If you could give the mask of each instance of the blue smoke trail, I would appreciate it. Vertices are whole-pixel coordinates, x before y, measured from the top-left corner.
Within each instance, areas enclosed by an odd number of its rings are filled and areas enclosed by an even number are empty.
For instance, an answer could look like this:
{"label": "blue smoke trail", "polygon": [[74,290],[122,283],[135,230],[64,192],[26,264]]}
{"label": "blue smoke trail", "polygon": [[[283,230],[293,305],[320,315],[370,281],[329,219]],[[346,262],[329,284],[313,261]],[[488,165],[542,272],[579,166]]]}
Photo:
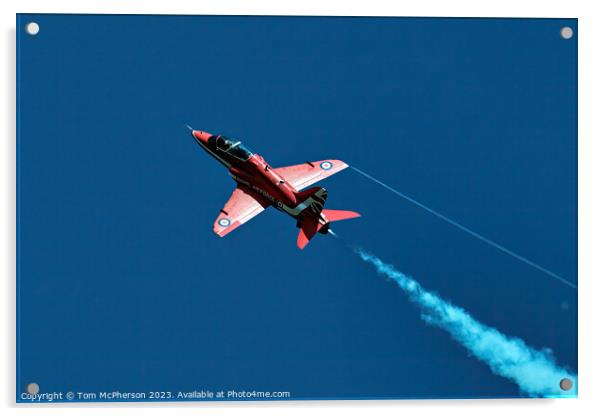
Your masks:
{"label": "blue smoke trail", "polygon": [[[551,350],[547,349],[539,351],[528,346],[522,339],[510,337],[476,320],[466,311],[442,299],[437,295],[424,289],[417,281],[397,270],[391,265],[385,264],[375,256],[362,249],[355,249],[356,253],[365,261],[371,264],[382,274],[395,281],[408,296],[410,300],[420,308],[422,319],[427,323],[447,331],[451,337],[465,347],[471,355],[486,363],[493,373],[511,380],[518,385],[521,391],[532,397],[577,397],[577,380],[576,375],[567,370],[557,366]],[[562,379],[569,379],[573,384],[569,390],[564,391],[559,387]]]}

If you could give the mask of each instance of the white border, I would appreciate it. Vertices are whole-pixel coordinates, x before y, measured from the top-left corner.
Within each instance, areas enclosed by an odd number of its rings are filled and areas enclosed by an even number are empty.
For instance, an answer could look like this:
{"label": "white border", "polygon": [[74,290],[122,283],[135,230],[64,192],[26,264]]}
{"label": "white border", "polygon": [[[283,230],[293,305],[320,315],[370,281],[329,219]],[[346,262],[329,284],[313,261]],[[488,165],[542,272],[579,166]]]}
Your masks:
{"label": "white border", "polygon": [[[601,291],[602,270],[597,260],[601,255],[602,245],[600,241],[602,204],[600,195],[602,172],[600,153],[602,137],[600,103],[602,67],[601,62],[601,15],[595,2],[506,0],[502,1],[477,1],[473,0],[396,2],[381,0],[359,1],[280,1],[276,0],[242,1],[202,1],[180,0],[164,1],[108,0],[82,1],[56,0],[51,2],[38,0],[10,1],[1,2],[3,30],[1,125],[4,130],[2,145],[2,178],[0,182],[3,238],[0,263],[3,267],[2,282],[1,356],[3,373],[0,379],[0,404],[7,408],[7,414],[29,414],[33,411],[59,415],[87,413],[100,415],[122,413],[158,415],[176,411],[180,414],[231,414],[243,411],[250,415],[312,414],[326,415],[336,411],[350,415],[411,413],[418,410],[427,414],[500,415],[527,413],[552,415],[585,414],[592,413],[599,403],[600,374],[601,365],[596,353],[602,351],[600,332],[601,302],[595,298]],[[27,405],[14,405],[15,389],[15,322],[15,121],[15,12],[186,14],[312,15],[419,16],[552,17],[579,17],[579,242],[579,400],[475,400],[350,402],[282,402],[141,404],[42,405],[40,410]]]}

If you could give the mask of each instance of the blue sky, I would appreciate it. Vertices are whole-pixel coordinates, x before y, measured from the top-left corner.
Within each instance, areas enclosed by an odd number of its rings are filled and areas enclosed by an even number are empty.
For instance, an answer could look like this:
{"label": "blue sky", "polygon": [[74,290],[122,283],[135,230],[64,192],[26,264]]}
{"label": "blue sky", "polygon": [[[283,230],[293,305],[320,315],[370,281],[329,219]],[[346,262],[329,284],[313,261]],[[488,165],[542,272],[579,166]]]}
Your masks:
{"label": "blue sky", "polygon": [[[19,15],[18,28],[34,18],[41,26],[36,37],[18,33],[19,338],[17,383],[22,386],[35,379],[45,391],[90,390],[129,391],[214,389],[287,390],[296,398],[354,398],[519,397],[517,385],[495,375],[439,329],[424,325],[416,308],[394,286],[353,255],[342,242],[319,234],[304,251],[297,250],[295,222],[272,208],[221,240],[212,233],[212,224],[235,185],[224,169],[195,145],[185,125],[238,138],[276,167],[329,158],[343,159],[457,221],[570,280],[577,282],[577,95],[576,37],[566,41],[559,36],[561,26],[578,27],[572,19],[480,19]],[[332,226],[344,241],[367,249],[482,321],[539,349],[550,348],[561,365],[577,371],[576,291],[472,238],[348,169],[321,183],[329,190],[328,208],[357,210],[363,217]]]}

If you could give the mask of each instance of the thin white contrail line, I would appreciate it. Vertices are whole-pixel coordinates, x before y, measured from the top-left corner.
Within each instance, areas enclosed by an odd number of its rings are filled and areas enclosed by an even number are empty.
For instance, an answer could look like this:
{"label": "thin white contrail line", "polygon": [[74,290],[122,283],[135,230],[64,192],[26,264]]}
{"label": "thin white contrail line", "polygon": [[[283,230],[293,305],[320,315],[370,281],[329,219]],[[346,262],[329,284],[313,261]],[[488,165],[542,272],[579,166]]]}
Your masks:
{"label": "thin white contrail line", "polygon": [[430,213],[474,237],[492,246],[522,262],[556,279],[572,288],[577,289],[576,285],[559,275],[518,254],[503,246],[487,238],[440,213],[434,210],[414,199],[393,188],[363,171],[353,166],[349,165],[350,168],[367,178],[382,186],[388,190]]}

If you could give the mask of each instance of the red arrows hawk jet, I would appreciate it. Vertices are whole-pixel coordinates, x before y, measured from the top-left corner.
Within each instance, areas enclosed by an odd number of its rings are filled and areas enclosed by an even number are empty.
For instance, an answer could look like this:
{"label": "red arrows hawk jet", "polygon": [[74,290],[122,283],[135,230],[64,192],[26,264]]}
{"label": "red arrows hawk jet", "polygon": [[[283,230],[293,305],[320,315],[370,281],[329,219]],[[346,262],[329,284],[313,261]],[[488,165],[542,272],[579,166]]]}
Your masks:
{"label": "red arrows hawk jet", "polygon": [[225,236],[260,213],[270,205],[288,214],[297,220],[297,226],[300,230],[296,245],[302,250],[318,232],[325,234],[329,231],[331,222],[359,217],[358,212],[323,209],[328,194],[325,188],[317,187],[303,189],[348,167],[345,163],[339,160],[324,160],[277,168],[273,168],[259,155],[252,152],[239,141],[201,131],[191,129],[192,135],[199,146],[227,168],[230,175],[237,183],[237,187],[215,221],[214,232],[221,237]]}

